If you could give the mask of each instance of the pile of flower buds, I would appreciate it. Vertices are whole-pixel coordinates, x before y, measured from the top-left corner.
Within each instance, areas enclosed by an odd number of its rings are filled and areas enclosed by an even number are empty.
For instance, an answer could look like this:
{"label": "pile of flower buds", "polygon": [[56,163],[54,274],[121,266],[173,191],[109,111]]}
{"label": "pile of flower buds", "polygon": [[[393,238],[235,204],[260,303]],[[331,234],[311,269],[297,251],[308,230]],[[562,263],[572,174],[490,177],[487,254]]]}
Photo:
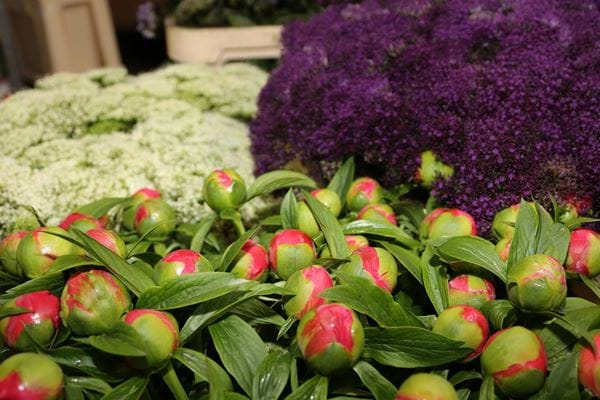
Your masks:
{"label": "pile of flower buds", "polygon": [[[201,198],[214,212],[195,224],[175,225],[176,213],[155,189],[142,188],[127,198],[109,198],[81,206],[56,226],[42,226],[30,232],[14,232],[0,242],[0,339],[0,399],[244,399],[306,399],[447,400],[477,398],[488,399],[576,399],[600,396],[600,287],[595,277],[600,274],[600,234],[580,226],[593,220],[556,210],[553,215],[535,202],[523,202],[498,213],[493,224],[494,241],[479,237],[475,220],[462,210],[431,207],[410,199],[410,191],[387,190],[370,177],[354,178],[354,162],[348,159],[327,186],[319,188],[311,178],[292,171],[271,171],[248,186],[234,170],[214,170],[205,180]],[[267,195],[281,200],[276,212],[255,221],[243,221],[239,209],[252,199]]]}

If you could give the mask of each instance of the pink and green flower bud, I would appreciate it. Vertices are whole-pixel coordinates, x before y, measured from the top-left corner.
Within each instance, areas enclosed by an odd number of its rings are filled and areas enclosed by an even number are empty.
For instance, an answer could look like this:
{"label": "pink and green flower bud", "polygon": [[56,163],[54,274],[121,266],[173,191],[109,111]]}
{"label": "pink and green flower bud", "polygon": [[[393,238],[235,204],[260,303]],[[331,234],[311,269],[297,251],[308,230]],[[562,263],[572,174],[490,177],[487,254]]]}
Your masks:
{"label": "pink and green flower bud", "polygon": [[281,279],[286,280],[295,272],[307,266],[311,265],[316,256],[316,251],[313,243],[310,237],[305,233],[299,230],[293,229],[288,229],[277,232],[273,237],[269,245],[269,261],[272,269]]}
{"label": "pink and green flower bud", "polygon": [[342,209],[341,200],[337,193],[335,191],[328,189],[316,189],[311,191],[311,195],[321,202],[321,203],[327,207],[336,218],[338,217]]}
{"label": "pink and green flower bud", "polygon": [[268,275],[269,263],[268,254],[265,248],[261,245],[251,240],[248,240],[241,249],[238,259],[231,271],[233,275],[239,278],[250,280],[265,281]]}
{"label": "pink and green flower bud", "polygon": [[17,277],[23,277],[24,273],[17,260],[17,252],[19,244],[24,237],[28,235],[28,232],[24,231],[20,231],[11,234],[3,239],[0,243],[0,265],[4,271],[8,272],[8,273]]}
{"label": "pink and green flower bud", "polygon": [[61,317],[63,324],[69,328],[76,336],[83,336],[98,335],[108,332],[112,327],[131,306],[130,296],[127,291],[119,281],[108,272],[101,270],[91,270],[73,275],[66,283],[61,296]]}
{"label": "pink and green flower bud", "polygon": [[161,193],[155,189],[147,188],[142,188],[135,192],[125,206],[123,210],[122,217],[122,222],[124,227],[129,230],[134,230],[135,220],[136,211],[138,206],[143,202],[150,199],[154,199],[161,198]]}
{"label": "pink and green flower bud", "polygon": [[568,203],[567,203],[562,210],[559,217],[559,221],[563,223],[567,223],[572,220],[579,217],[579,214],[577,208],[574,204]]}
{"label": "pink and green flower bud", "polygon": [[165,241],[175,228],[175,213],[171,206],[162,199],[151,199],[143,202],[137,207],[136,211],[134,224],[136,232],[141,236],[147,234],[144,239],[151,241]]}
{"label": "pink and green flower bud", "polygon": [[156,284],[161,286],[170,281],[177,278],[182,275],[192,274],[206,270],[203,265],[208,261],[199,253],[192,250],[183,249],[171,252],[155,265],[153,273],[153,278]]}
{"label": "pink and green flower bud", "polygon": [[317,265],[313,265],[303,269],[292,274],[286,283],[285,288],[294,293],[294,296],[283,305],[288,316],[293,316],[300,319],[309,311],[325,303],[325,299],[319,296],[323,290],[333,287],[333,282],[327,270],[321,266]]}
{"label": "pink and green flower bud", "polygon": [[21,239],[17,252],[17,261],[28,278],[35,278],[44,275],[50,268],[56,259],[61,256],[74,254],[79,255],[84,254],[82,249],[68,241],[60,237],[53,234],[54,233],[69,236],[68,232],[61,228],[57,227],[42,227],[36,229],[32,232]]}
{"label": "pink and green flower bud", "polygon": [[128,359],[128,364],[138,369],[157,369],[163,366],[170,358],[179,345],[180,337],[178,324],[174,317],[170,314],[165,312],[148,309],[136,309],[127,313],[123,318],[125,323],[135,328],[143,342],[147,356],[142,359],[132,358]]}
{"label": "pink and green flower bud", "polygon": [[510,248],[512,241],[512,239],[506,238],[499,240],[495,247],[495,251],[498,256],[502,261],[506,262],[508,259],[510,252]]}
{"label": "pink and green flower bud", "polygon": [[23,351],[31,349],[33,344],[31,341],[30,336],[38,343],[45,346],[51,343],[56,331],[60,327],[59,304],[59,299],[48,291],[39,291],[22,295],[6,303],[3,308],[13,308],[17,307],[29,310],[30,312],[5,317],[0,320],[0,333],[5,344],[9,347]]}
{"label": "pink and green flower bud", "polygon": [[367,246],[355,251],[351,256],[350,261],[342,265],[338,270],[368,279],[381,288],[391,293],[397,285],[398,271],[396,262],[392,255],[384,249]]}
{"label": "pink and green flower bud", "polygon": [[445,179],[450,177],[453,175],[454,171],[452,167],[438,160],[436,156],[433,152],[428,150],[422,153],[420,159],[421,159],[421,163],[415,175],[416,181],[421,183],[425,188],[431,188],[435,180],[440,178]]}
{"label": "pink and green flower bud", "polygon": [[383,191],[380,184],[374,179],[367,177],[357,178],[351,185],[346,196],[346,201],[348,208],[352,211],[358,212],[368,204],[373,204],[380,203],[383,197]]}
{"label": "pink and green flower bud", "polygon": [[207,204],[214,210],[218,212],[228,209],[237,209],[246,201],[246,186],[244,181],[238,173],[230,169],[220,169],[214,171],[206,177],[203,187],[203,197]]}
{"label": "pink and green flower bud", "polygon": [[[369,243],[366,237],[359,235],[345,235],[345,240],[351,253],[352,253],[361,248],[369,246]],[[331,258],[331,254],[329,250],[328,246],[324,246],[319,257],[324,258]]]}
{"label": "pink and green flower bud", "polygon": [[[592,392],[595,397],[600,397],[600,351],[595,352],[591,346],[587,345],[588,346],[582,346],[579,350],[578,375],[580,384]],[[600,349],[600,331],[597,330],[592,332],[594,342],[597,349]]]}
{"label": "pink and green flower bud", "polygon": [[555,309],[563,303],[566,297],[567,292],[566,275],[564,269],[557,260],[549,256],[542,254],[537,254],[526,257],[515,264],[509,270],[507,276],[507,292],[508,298],[513,305],[525,311],[549,311]]}
{"label": "pink and green flower bud", "polygon": [[495,299],[496,298],[495,289],[492,283],[489,281],[473,275],[460,275],[450,280],[448,285],[449,287],[449,306],[462,305],[467,305],[479,309],[486,303]]}
{"label": "pink and green flower bud", "polygon": [[518,215],[520,208],[520,204],[516,204],[500,211],[496,214],[493,220],[492,224],[492,228],[494,235],[500,239],[512,239],[514,232],[514,228]]}
{"label": "pink and green flower bud", "polygon": [[104,224],[100,220],[88,215],[80,213],[75,212],[68,215],[58,226],[64,230],[68,230],[72,228],[75,228],[85,232],[92,229],[100,228],[104,228]]}
{"label": "pink and green flower bud", "polygon": [[526,397],[540,390],[544,385],[547,369],[547,358],[543,343],[535,333],[521,326],[515,326],[497,332],[489,338],[482,351],[481,362],[483,373],[493,377],[496,385],[506,396],[517,398]]}
{"label": "pink and green flower bud", "polygon": [[108,230],[101,228],[89,229],[91,230],[86,231],[86,234],[113,252],[121,257],[125,257],[127,254],[127,250],[125,244],[121,238],[113,231]]}
{"label": "pink and green flower bud", "polygon": [[477,230],[476,223],[472,216],[465,212],[457,209],[442,209],[434,209],[429,215],[424,218],[420,227],[420,234],[422,238],[434,240],[445,237],[451,237],[471,235],[477,235]]}
{"label": "pink and green flower bud", "polygon": [[304,232],[308,235],[313,238],[320,234],[321,232],[320,228],[311,211],[305,201],[299,201],[297,208],[297,225],[300,230]]}
{"label": "pink and green flower bud", "polygon": [[393,210],[390,206],[383,204],[368,204],[360,210],[357,216],[357,219],[362,220],[367,220],[376,222],[387,223],[394,225],[397,225],[397,221],[396,216]]}
{"label": "pink and green flower bud", "polygon": [[62,393],[64,385],[64,377],[61,368],[52,360],[47,356],[35,353],[20,353],[10,357],[0,364],[0,399],[13,400],[52,400],[59,399]]}
{"label": "pink and green flower bud", "polygon": [[445,379],[441,375],[426,373],[417,373],[412,375],[402,383],[396,395],[395,400],[458,400],[459,398],[457,393],[453,386]]}
{"label": "pink and green flower bud", "polygon": [[467,305],[459,305],[445,309],[438,317],[433,326],[432,331],[455,341],[464,342],[467,347],[474,349],[474,351],[465,357],[464,361],[469,361],[479,356],[489,336],[489,327],[488,322],[482,312],[475,308]]}
{"label": "pink and green flower bud", "polygon": [[571,236],[567,259],[565,266],[567,273],[572,274],[581,274],[590,277],[594,277],[600,274],[600,234],[590,229],[577,229],[571,232]]}
{"label": "pink and green flower bud", "polygon": [[302,318],[298,327],[296,336],[299,347],[304,358],[310,367],[320,374],[325,375],[332,375],[351,368],[358,360],[362,354],[364,343],[364,333],[362,325],[354,312],[342,304],[324,304],[310,311]]}

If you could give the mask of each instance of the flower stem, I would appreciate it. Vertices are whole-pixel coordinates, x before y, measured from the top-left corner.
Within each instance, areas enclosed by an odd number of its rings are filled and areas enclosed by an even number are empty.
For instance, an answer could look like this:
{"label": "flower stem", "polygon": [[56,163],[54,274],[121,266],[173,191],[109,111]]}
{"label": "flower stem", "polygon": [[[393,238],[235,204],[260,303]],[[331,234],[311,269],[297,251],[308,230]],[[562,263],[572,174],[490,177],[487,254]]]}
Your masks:
{"label": "flower stem", "polygon": [[241,220],[241,218],[236,218],[232,220],[233,223],[239,236],[243,235],[246,231]]}
{"label": "flower stem", "polygon": [[169,362],[167,366],[161,371],[161,375],[164,381],[167,385],[174,396],[176,400],[188,400],[188,397],[177,375],[174,370],[171,362]]}

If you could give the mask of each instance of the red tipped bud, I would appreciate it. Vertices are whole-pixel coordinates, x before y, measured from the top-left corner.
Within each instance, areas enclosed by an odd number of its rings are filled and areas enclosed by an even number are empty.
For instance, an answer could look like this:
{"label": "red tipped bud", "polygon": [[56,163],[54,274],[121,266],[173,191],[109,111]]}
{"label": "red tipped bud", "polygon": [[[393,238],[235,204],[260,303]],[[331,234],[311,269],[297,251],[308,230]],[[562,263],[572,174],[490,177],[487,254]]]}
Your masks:
{"label": "red tipped bud", "polygon": [[363,178],[356,179],[349,188],[346,198],[347,205],[350,210],[358,212],[365,206],[368,204],[380,203],[383,196],[383,191],[379,183],[373,179],[368,177],[361,177]]}
{"label": "red tipped bud", "polygon": [[333,287],[333,282],[327,270],[321,266],[317,265],[313,265],[303,269],[292,274],[286,283],[285,288],[293,292],[295,296],[287,301],[284,306],[286,313],[291,316],[301,319],[307,312],[325,303],[325,300],[318,295],[324,290]]}
{"label": "red tipped bud", "polygon": [[256,280],[263,281],[267,278],[269,263],[267,251],[263,246],[251,240],[248,240],[241,249],[238,259],[231,271],[237,277],[250,280]]}
{"label": "red tipped bud", "polygon": [[600,273],[600,234],[590,229],[575,229],[571,234],[567,260],[565,266],[567,272],[573,274],[582,274],[590,277],[594,277]]}
{"label": "red tipped bud", "polygon": [[62,394],[64,383],[64,377],[61,368],[47,356],[33,353],[19,353],[5,360],[0,366],[0,399],[13,400],[54,400],[59,398]]}
{"label": "red tipped bud", "polygon": [[276,233],[271,240],[269,247],[269,259],[272,270],[282,279],[286,280],[295,272],[307,266],[311,265],[316,255],[315,247],[310,237],[305,233],[299,230],[291,229],[287,229]]}
{"label": "red tipped bud", "polygon": [[16,232],[4,238],[0,243],[0,266],[2,266],[4,270],[10,274],[19,277],[23,277],[24,273],[17,261],[17,252],[19,244],[24,237],[29,233],[25,231],[19,231],[21,232]]}
{"label": "red tipped bud", "polygon": [[203,187],[203,197],[207,204],[214,210],[218,212],[227,209],[236,209],[240,207],[246,199],[246,186],[244,181],[238,173],[230,169],[223,169],[214,171],[206,177]]}
{"label": "red tipped bud", "polygon": [[387,205],[383,204],[369,204],[364,207],[360,211],[357,216],[357,219],[362,220],[368,220],[372,221],[385,223],[389,223],[393,225],[397,225],[396,215],[391,207]]}
{"label": "red tipped bud", "polygon": [[182,249],[171,252],[154,266],[153,278],[156,284],[160,286],[171,280],[183,275],[191,274],[204,271],[203,264],[208,261],[198,252],[191,250]]}
{"label": "red tipped bud", "polygon": [[444,237],[450,237],[472,235],[476,235],[477,231],[476,224],[472,216],[465,212],[457,209],[446,209],[442,208],[433,210],[430,214],[425,217],[420,226],[420,236],[427,239],[436,239]]}
{"label": "red tipped bud", "polygon": [[459,305],[448,308],[441,313],[432,328],[433,332],[444,336],[454,341],[464,342],[466,346],[474,349],[473,353],[469,354],[464,361],[469,361],[479,356],[488,338],[489,332],[489,327],[488,322],[484,315],[476,308],[466,305]]}
{"label": "red tipped bud", "polygon": [[348,272],[354,275],[366,278],[370,280],[375,284],[388,292],[392,292],[397,285],[398,271],[397,265],[392,255],[384,249],[367,246],[358,249],[352,255],[349,262],[345,263],[340,268],[341,271]]}
{"label": "red tipped bud", "polygon": [[468,305],[479,309],[484,304],[495,299],[495,290],[493,284],[489,281],[473,275],[460,275],[449,281],[449,306],[462,305]]}

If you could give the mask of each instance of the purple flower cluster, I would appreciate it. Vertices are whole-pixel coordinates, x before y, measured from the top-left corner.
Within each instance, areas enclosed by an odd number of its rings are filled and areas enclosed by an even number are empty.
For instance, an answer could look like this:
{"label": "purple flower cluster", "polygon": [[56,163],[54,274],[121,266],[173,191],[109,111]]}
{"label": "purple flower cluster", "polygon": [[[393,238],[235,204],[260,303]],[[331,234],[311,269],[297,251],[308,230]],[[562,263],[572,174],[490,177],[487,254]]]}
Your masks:
{"label": "purple flower cluster", "polygon": [[485,233],[496,210],[518,202],[521,197],[547,200],[550,196],[600,207],[600,2],[592,0],[464,0],[430,1],[424,0],[386,1],[366,0],[359,4],[333,5],[309,21],[292,23],[284,30],[284,51],[280,66],[274,72],[259,98],[259,113],[252,126],[252,145],[259,173],[279,167],[297,157],[309,165],[337,161],[355,154],[379,172],[386,185],[413,180],[421,152],[431,148],[444,162],[455,167],[453,178],[435,183],[433,193],[445,204],[465,210],[474,215]]}

